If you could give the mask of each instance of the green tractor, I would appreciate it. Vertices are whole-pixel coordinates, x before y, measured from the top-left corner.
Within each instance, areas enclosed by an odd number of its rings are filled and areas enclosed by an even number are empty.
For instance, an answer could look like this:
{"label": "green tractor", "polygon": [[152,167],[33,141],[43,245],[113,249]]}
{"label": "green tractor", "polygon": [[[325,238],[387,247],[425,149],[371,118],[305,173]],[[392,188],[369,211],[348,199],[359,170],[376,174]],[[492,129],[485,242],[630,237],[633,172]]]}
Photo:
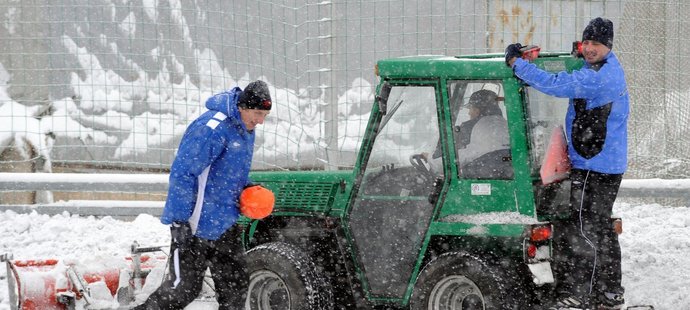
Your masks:
{"label": "green tractor", "polygon": [[[552,222],[567,205],[569,186],[562,128],[568,100],[544,95],[521,83],[505,65],[503,54],[487,54],[468,56],[417,56],[380,60],[376,67],[379,82],[376,96],[354,170],[253,172],[251,178],[276,193],[274,214],[262,220],[242,222],[246,225],[245,240],[251,277],[247,304],[253,309],[364,309],[371,308],[452,309],[529,309],[547,299],[553,287]],[[481,91],[493,93],[495,123],[486,132],[469,135],[462,124],[471,120],[472,95]],[[551,72],[576,70],[582,63],[567,53],[543,53],[533,63]]]}

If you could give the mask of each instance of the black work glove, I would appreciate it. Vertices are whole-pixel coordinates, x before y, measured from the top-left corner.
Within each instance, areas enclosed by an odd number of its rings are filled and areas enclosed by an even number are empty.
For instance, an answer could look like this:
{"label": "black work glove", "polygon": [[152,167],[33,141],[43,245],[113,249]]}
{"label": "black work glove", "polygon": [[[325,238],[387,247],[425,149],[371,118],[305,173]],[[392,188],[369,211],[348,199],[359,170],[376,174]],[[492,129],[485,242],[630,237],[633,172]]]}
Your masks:
{"label": "black work glove", "polygon": [[172,240],[178,247],[182,247],[186,245],[192,240],[193,234],[189,222],[180,223],[182,222],[174,222],[171,226],[171,234]]}
{"label": "black work glove", "polygon": [[505,50],[505,62],[508,67],[510,67],[510,60],[515,57],[517,57],[518,58],[522,56],[522,52],[519,50],[524,47],[519,43],[515,43],[507,46]]}

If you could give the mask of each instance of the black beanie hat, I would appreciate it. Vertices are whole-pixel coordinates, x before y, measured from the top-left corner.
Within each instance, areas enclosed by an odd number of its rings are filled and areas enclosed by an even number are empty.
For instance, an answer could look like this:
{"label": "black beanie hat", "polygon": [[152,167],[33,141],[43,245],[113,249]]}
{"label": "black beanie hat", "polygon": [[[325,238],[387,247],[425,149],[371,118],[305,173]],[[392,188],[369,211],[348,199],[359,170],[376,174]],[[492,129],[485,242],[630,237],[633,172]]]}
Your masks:
{"label": "black beanie hat", "polygon": [[502,115],[501,111],[498,105],[498,96],[495,92],[490,90],[483,89],[475,92],[469,97],[468,105],[476,108],[480,111],[480,115],[484,116],[495,115]]}
{"label": "black beanie hat", "polygon": [[605,45],[610,49],[612,48],[614,33],[613,24],[610,20],[600,17],[591,20],[583,32],[582,41],[589,40],[596,41],[601,43]]}
{"label": "black beanie hat", "polygon": [[249,109],[270,110],[272,106],[272,102],[268,88],[267,84],[261,80],[257,80],[248,84],[246,88],[242,92],[239,97],[237,105],[242,108]]}

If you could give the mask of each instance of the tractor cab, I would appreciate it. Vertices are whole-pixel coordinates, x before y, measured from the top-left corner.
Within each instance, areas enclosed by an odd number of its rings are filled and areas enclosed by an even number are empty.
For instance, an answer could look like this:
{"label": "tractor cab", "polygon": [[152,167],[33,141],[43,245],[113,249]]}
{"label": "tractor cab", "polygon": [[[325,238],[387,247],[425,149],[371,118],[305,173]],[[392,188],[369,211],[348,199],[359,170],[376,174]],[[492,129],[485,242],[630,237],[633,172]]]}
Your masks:
{"label": "tractor cab", "polygon": [[[444,252],[453,249],[462,252],[488,253],[518,260],[526,259],[531,281],[540,284],[552,283],[548,238],[530,237],[533,231],[550,233],[550,220],[566,202],[568,186],[563,182],[569,170],[562,126],[569,101],[544,95],[522,84],[505,65],[502,55],[480,55],[467,57],[423,56],[398,58],[379,61],[377,69],[380,79],[376,101],[355,169],[356,175],[346,228],[352,238],[356,265],[362,272],[363,287],[372,298],[386,300],[402,299],[414,303],[413,292],[424,278],[419,269],[428,263],[429,253]],[[538,66],[559,70],[573,70],[579,63],[567,53],[546,55],[535,60]]]}
{"label": "tractor cab", "polygon": [[[379,61],[377,69],[380,81],[376,105],[362,150],[358,163],[361,178],[359,195],[384,195],[390,197],[428,196],[427,203],[440,203],[436,217],[467,215],[490,212],[515,212],[528,216],[542,215],[534,210],[548,212],[553,205],[539,205],[539,200],[559,192],[555,184],[567,177],[568,165],[562,128],[569,100],[545,95],[519,82],[496,54],[464,57],[444,57],[424,56],[399,58]],[[572,70],[580,64],[567,53],[545,55],[535,60],[536,64],[551,71]]]}

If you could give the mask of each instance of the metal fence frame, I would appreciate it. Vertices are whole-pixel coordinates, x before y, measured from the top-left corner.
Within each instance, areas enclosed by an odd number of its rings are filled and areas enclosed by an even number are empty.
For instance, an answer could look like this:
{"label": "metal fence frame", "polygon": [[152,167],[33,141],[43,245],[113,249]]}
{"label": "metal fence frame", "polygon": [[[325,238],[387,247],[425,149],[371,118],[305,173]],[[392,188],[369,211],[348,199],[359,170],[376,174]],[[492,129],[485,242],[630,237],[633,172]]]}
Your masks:
{"label": "metal fence frame", "polygon": [[[170,165],[185,122],[195,117],[190,110],[200,107],[208,94],[237,84],[240,79],[264,78],[289,99],[276,104],[275,117],[286,121],[279,126],[265,125],[256,143],[279,140],[294,149],[286,150],[269,145],[256,151],[256,168],[310,169],[319,165],[339,168],[354,163],[352,141],[358,142],[372,100],[360,102],[358,96],[369,93],[378,80],[372,70],[377,59],[420,54],[453,55],[502,51],[507,43],[518,42],[541,45],[544,50],[568,50],[572,41],[580,39],[585,23],[596,15],[613,19],[616,31],[614,48],[626,70],[633,106],[630,122],[630,167],[628,175],[635,178],[690,178],[690,111],[690,38],[689,3],[684,0],[461,0],[287,1],[264,0],[256,1],[242,0],[172,1],[66,0],[44,1],[27,0],[0,2],[0,62],[11,77],[7,94],[19,108],[35,109],[36,116],[23,119],[2,114],[0,123],[15,122],[10,134],[32,137],[36,148],[27,161],[43,155],[54,164],[77,165],[100,165],[117,169],[138,168],[166,169]],[[74,103],[79,109],[74,113],[84,127],[78,132],[53,132],[54,141],[44,132],[20,132],[23,124],[47,117],[60,102]],[[121,123],[141,121],[176,123],[175,128],[151,133],[127,129]],[[136,104],[133,108],[103,122],[98,111],[88,109],[99,99],[115,110],[120,105]],[[117,82],[93,78],[92,73],[116,74]],[[120,92],[116,98],[95,95],[101,90]],[[173,89],[184,95],[166,99],[162,94]],[[320,136],[308,136],[309,126],[321,128]],[[348,123],[342,120],[341,109],[354,113]],[[124,141],[146,140],[146,147]],[[156,113],[179,108],[183,113]],[[80,63],[80,57],[88,57],[87,65]],[[141,117],[141,112],[151,112],[150,117]],[[72,120],[67,116],[55,122]],[[292,156],[295,148],[300,156]]]}
{"label": "metal fence frame", "polygon": [[[166,193],[168,188],[168,174],[110,174],[102,175],[67,173],[0,173],[0,191],[72,191],[79,192],[84,191],[107,192]],[[130,219],[142,213],[156,216],[160,215],[164,205],[164,201],[88,200],[77,200],[40,204],[22,204],[18,205],[0,204],[0,211],[9,210],[20,213],[29,213],[35,211],[39,213],[52,215],[67,212],[84,216],[109,216]],[[663,199],[672,198],[683,199],[683,206],[690,206],[690,179],[623,179],[618,197],[620,199],[638,198],[653,199]]]}

